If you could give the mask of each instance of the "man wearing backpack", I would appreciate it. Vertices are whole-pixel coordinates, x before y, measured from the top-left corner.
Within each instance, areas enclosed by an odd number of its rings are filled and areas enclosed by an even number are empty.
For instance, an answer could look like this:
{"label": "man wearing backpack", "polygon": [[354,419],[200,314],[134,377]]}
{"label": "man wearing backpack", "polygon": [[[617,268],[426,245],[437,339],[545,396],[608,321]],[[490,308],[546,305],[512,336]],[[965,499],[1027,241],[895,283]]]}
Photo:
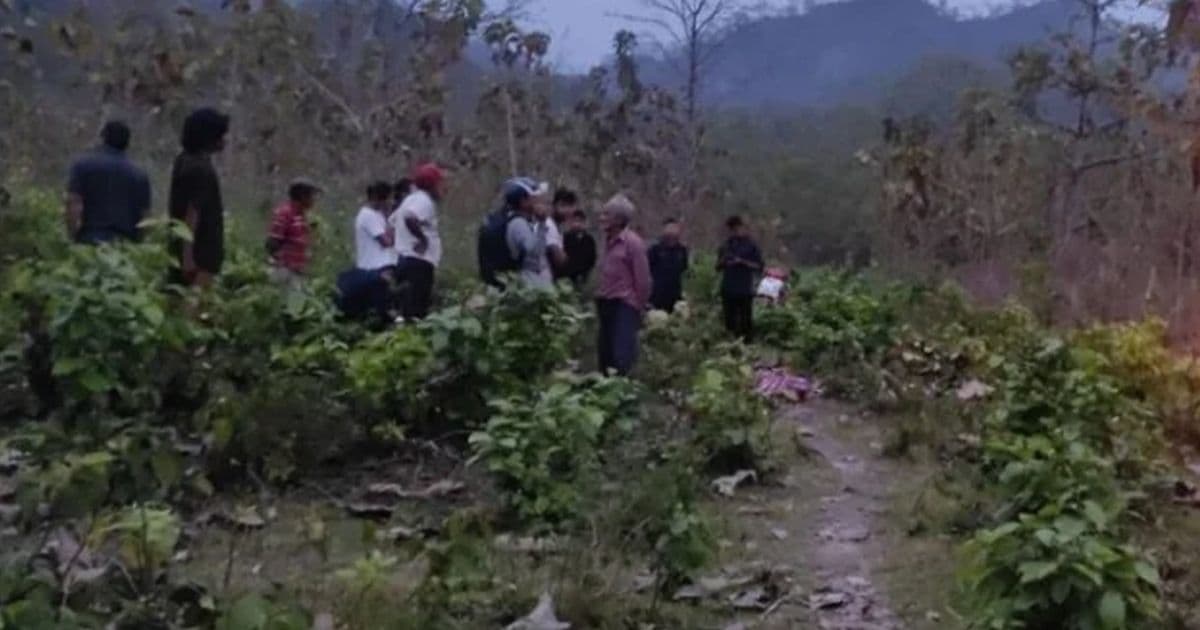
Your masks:
{"label": "man wearing backpack", "polygon": [[[548,218],[548,185],[528,181],[523,183],[521,187],[533,189],[528,202],[521,205],[515,217],[509,221],[506,230],[506,241],[511,258],[520,261],[520,278],[527,287],[546,289],[553,287],[554,280],[551,268],[551,234],[557,234],[557,230]],[[557,242],[561,243],[560,235]]]}
{"label": "man wearing backpack", "polygon": [[505,274],[520,271],[523,261],[509,248],[508,237],[509,224],[521,214],[531,215],[533,211],[534,197],[537,187],[535,183],[525,178],[518,178],[506,182],[503,189],[504,203],[503,207],[487,216],[479,232],[477,246],[478,261],[481,280],[486,284],[500,290],[505,290],[505,285],[501,277]]}

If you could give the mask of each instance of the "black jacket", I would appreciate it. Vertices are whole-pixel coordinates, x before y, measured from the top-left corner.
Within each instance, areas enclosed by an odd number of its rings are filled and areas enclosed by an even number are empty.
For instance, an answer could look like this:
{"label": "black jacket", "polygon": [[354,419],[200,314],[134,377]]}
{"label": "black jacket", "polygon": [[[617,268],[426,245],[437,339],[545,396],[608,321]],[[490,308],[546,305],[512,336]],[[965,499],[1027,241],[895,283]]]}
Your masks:
{"label": "black jacket", "polygon": [[752,297],[755,293],[755,278],[762,271],[764,264],[760,249],[752,239],[742,236],[732,236],[722,245],[718,254],[717,268],[723,273],[721,288],[723,297]]}
{"label": "black jacket", "polygon": [[668,242],[658,241],[647,252],[653,285],[650,301],[653,307],[659,310],[671,311],[682,296],[682,285],[683,277],[689,266],[689,253],[687,247],[678,242]]}
{"label": "black jacket", "polygon": [[563,233],[563,250],[567,259],[564,265],[556,269],[556,278],[566,278],[577,284],[586,282],[597,261],[597,248],[595,239],[587,232],[583,230],[574,230]]}

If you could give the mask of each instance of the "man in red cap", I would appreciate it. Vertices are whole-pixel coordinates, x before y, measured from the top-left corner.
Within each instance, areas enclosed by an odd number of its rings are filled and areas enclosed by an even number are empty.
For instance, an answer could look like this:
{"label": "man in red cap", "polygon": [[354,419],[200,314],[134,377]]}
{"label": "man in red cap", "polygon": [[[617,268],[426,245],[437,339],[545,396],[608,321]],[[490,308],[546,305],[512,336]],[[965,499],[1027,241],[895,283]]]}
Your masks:
{"label": "man in red cap", "polygon": [[415,190],[408,195],[389,219],[394,232],[395,246],[398,257],[398,268],[408,286],[403,302],[402,315],[406,320],[424,318],[430,311],[435,271],[443,254],[438,228],[437,204],[442,197],[444,177],[442,170],[434,163],[426,163],[417,167],[413,174],[412,181]]}

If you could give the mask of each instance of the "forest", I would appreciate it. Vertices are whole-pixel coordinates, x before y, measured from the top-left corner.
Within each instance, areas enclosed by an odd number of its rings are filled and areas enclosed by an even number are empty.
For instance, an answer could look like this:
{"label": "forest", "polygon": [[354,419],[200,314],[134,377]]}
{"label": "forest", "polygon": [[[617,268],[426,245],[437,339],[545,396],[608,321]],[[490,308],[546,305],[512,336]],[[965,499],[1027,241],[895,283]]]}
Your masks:
{"label": "forest", "polygon": [[[601,63],[581,75],[550,63],[560,42],[538,26],[536,3],[469,0],[0,1],[0,629],[149,629],[259,630],[784,628],[1109,630],[1200,628],[1200,385],[1196,194],[1200,186],[1200,1],[1046,0],[967,20],[919,0],[849,0],[782,11],[730,0],[644,0]],[[637,367],[625,376],[599,371],[593,286],[489,290],[477,279],[476,236],[482,219],[501,203],[501,183],[522,174],[578,191],[594,234],[603,202],[620,192],[638,207],[631,227],[653,242],[665,218],[680,218],[692,256],[677,309],[644,314]],[[439,220],[444,250],[431,314],[418,321],[357,321],[338,312],[335,278],[354,261],[353,219],[368,183],[397,180],[427,162],[447,173]],[[226,265],[208,288],[180,286],[171,244],[192,237],[165,209],[183,121],[198,106],[216,106],[231,117],[226,149],[215,160],[225,200]],[[63,228],[68,168],[111,118],[132,128],[131,158],[147,170],[154,197],[141,242],[81,246]],[[723,329],[718,249],[729,215],[744,216],[769,265],[789,270],[780,301],[756,304],[754,337],[740,340]],[[273,208],[301,175],[324,189],[312,214],[311,272],[294,290],[280,290],[263,249]]]}

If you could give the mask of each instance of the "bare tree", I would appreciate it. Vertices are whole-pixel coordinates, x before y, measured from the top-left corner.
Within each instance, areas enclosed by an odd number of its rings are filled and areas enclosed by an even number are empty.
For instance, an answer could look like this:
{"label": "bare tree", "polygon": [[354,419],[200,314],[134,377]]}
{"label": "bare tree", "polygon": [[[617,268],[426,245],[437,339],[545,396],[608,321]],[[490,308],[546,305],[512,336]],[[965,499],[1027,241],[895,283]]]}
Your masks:
{"label": "bare tree", "polygon": [[723,28],[741,6],[740,0],[640,0],[645,10],[644,14],[621,15],[626,19],[654,30],[664,45],[666,57],[680,60],[685,78],[685,110],[688,123],[694,126],[698,118],[700,98],[705,69],[712,60],[719,46],[719,38]]}

